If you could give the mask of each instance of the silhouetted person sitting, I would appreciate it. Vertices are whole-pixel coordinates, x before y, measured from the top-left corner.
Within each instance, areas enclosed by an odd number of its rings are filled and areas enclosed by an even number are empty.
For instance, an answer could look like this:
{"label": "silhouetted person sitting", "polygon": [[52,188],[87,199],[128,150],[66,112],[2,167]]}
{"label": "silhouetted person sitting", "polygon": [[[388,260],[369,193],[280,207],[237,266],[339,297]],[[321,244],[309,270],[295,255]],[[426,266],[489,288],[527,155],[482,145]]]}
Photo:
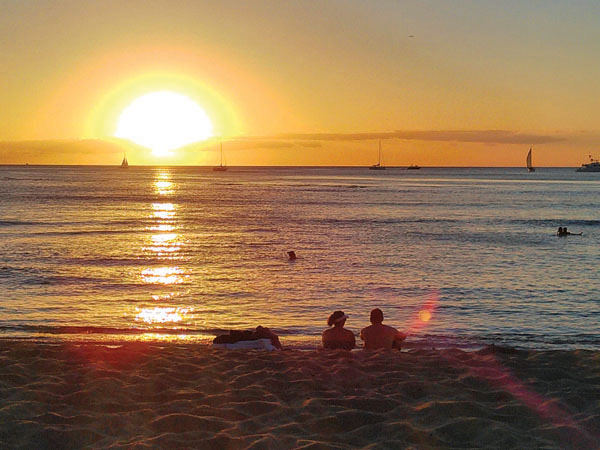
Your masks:
{"label": "silhouetted person sitting", "polygon": [[327,323],[331,328],[324,331],[322,335],[323,344],[324,348],[331,349],[339,349],[350,350],[355,347],[355,337],[353,332],[344,328],[345,323],[348,316],[342,311],[335,311],[329,318]]}
{"label": "silhouetted person sitting", "polygon": [[382,324],[383,320],[383,312],[378,308],[371,310],[370,317],[371,325],[363,329],[360,334],[361,339],[364,341],[364,347],[366,350],[389,349],[400,349],[402,342],[406,339],[406,335],[400,332],[395,328]]}

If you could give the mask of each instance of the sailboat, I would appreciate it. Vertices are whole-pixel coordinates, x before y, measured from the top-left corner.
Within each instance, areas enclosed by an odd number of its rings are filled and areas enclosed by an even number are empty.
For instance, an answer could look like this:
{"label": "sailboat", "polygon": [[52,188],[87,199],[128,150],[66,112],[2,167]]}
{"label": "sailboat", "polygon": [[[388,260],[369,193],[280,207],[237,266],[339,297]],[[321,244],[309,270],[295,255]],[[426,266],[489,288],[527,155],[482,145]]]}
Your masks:
{"label": "sailboat", "polygon": [[381,165],[381,139],[379,142],[379,156],[378,163],[370,166],[369,169],[372,170],[385,170],[386,168],[386,167]]}
{"label": "sailboat", "polygon": [[124,154],[124,157],[120,166],[122,168],[127,168],[129,167],[128,162],[126,156],[126,154]]}
{"label": "sailboat", "polygon": [[528,172],[534,172],[535,170],[535,169],[532,165],[532,149],[531,146],[527,155],[526,161]]}
{"label": "sailboat", "polygon": [[221,157],[220,164],[221,165],[213,167],[213,171],[225,171],[227,170],[227,166],[225,165],[223,165],[223,152],[222,143],[221,141],[220,148],[220,153]]}

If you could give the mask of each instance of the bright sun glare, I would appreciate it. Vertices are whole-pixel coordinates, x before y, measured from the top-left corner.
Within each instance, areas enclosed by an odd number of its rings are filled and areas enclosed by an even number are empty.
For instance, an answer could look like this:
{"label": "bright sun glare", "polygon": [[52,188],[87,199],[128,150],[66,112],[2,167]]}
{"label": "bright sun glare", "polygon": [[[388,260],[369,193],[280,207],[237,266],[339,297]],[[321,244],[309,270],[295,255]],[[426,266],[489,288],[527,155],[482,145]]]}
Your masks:
{"label": "bright sun glare", "polygon": [[146,94],[136,99],[123,110],[119,118],[115,135],[117,137],[130,140],[142,146],[152,149],[154,154],[158,156],[166,156],[172,150],[194,142],[205,140],[213,135],[212,123],[204,110],[197,103],[185,96],[171,91],[159,91]]}

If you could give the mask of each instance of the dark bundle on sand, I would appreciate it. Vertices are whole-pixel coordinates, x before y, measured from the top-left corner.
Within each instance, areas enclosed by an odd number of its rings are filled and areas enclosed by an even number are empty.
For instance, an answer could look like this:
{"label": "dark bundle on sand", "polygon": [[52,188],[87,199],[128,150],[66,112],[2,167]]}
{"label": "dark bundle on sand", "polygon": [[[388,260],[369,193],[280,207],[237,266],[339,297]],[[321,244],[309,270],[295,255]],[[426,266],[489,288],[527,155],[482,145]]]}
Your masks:
{"label": "dark bundle on sand", "polygon": [[267,327],[257,326],[254,331],[248,330],[241,331],[237,330],[232,330],[227,334],[217,336],[213,341],[214,344],[232,344],[243,341],[252,341],[262,339],[270,339],[272,344],[278,349],[282,349],[278,336],[272,332]]}

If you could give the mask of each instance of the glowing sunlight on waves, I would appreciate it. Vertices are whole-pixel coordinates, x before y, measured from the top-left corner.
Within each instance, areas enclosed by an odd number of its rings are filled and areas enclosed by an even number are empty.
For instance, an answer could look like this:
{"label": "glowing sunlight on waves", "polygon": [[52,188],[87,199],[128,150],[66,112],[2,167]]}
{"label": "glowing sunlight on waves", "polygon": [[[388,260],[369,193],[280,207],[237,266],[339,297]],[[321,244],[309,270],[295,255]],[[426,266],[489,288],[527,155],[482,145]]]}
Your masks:
{"label": "glowing sunlight on waves", "polygon": [[139,313],[135,317],[135,321],[142,321],[149,324],[156,323],[172,323],[181,322],[184,318],[191,310],[191,308],[158,307],[148,308],[138,309]]}

